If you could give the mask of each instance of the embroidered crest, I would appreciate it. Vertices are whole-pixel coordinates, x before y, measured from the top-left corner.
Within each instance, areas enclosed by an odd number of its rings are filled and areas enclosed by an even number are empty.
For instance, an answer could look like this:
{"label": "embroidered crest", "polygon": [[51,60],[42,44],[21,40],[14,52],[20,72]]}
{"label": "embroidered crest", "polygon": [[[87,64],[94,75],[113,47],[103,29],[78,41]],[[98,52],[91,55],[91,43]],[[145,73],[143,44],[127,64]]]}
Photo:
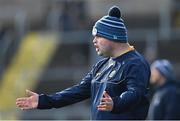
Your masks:
{"label": "embroidered crest", "polygon": [[117,39],[117,36],[115,35],[113,35],[113,39]]}
{"label": "embroidered crest", "polygon": [[97,35],[97,29],[94,27],[92,31],[92,35],[95,36]]}
{"label": "embroidered crest", "polygon": [[114,70],[109,74],[109,78],[111,78],[116,74],[116,70]]}

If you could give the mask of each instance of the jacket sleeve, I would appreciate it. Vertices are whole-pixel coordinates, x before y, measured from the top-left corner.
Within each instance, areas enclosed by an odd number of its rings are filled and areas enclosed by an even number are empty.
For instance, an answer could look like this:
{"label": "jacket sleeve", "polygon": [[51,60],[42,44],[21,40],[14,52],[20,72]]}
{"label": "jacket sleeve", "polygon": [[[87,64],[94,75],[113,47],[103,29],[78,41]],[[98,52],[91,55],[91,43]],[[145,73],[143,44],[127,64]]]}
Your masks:
{"label": "jacket sleeve", "polygon": [[150,72],[149,68],[144,65],[145,64],[141,64],[135,63],[137,64],[128,64],[130,65],[126,67],[123,76],[124,74],[126,89],[126,91],[125,91],[120,95],[112,98],[114,104],[113,107],[112,113],[120,113],[125,112],[133,108],[142,100],[144,96],[147,92],[147,90],[146,90],[149,83]]}
{"label": "jacket sleeve", "polygon": [[166,106],[164,119],[162,120],[175,120],[180,119],[180,115],[179,117],[180,112],[179,99],[178,100],[179,96],[179,95],[176,94],[178,93],[177,90],[170,90],[172,91],[168,91],[167,94],[164,94],[165,99],[166,97],[166,102],[164,103]]}
{"label": "jacket sleeve", "polygon": [[173,89],[166,88],[166,89],[159,91],[157,91],[153,97],[149,110],[148,115],[148,120],[172,120],[176,119],[179,115],[178,108],[179,101],[177,99],[176,90],[171,90]]}
{"label": "jacket sleeve", "polygon": [[90,97],[91,93],[90,94],[91,88],[91,82],[93,74],[93,68],[90,72],[84,77],[80,83],[72,87],[66,89],[60,92],[54,93],[56,94],[48,95],[42,94],[39,96],[38,107],[36,108],[40,109],[43,109],[58,108],[68,105],[73,104],[77,102],[79,102],[86,99]]}

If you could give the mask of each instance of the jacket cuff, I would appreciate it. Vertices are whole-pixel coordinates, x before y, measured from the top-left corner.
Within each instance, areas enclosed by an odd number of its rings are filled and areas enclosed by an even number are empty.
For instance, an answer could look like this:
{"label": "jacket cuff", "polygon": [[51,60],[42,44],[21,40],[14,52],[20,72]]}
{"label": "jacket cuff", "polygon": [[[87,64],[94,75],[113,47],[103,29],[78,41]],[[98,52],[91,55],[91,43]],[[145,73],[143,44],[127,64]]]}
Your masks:
{"label": "jacket cuff", "polygon": [[49,104],[48,103],[48,99],[47,95],[43,94],[42,94],[40,95],[39,96],[39,97],[37,109],[50,109],[51,108]]}

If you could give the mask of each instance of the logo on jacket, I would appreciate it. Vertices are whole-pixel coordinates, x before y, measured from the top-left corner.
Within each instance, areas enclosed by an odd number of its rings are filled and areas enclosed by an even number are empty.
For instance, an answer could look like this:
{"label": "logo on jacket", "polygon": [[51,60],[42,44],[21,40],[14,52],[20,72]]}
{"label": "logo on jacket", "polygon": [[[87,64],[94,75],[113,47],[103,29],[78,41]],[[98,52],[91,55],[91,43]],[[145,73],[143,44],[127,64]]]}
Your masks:
{"label": "logo on jacket", "polygon": [[108,77],[111,78],[116,74],[116,71],[114,69],[109,75]]}

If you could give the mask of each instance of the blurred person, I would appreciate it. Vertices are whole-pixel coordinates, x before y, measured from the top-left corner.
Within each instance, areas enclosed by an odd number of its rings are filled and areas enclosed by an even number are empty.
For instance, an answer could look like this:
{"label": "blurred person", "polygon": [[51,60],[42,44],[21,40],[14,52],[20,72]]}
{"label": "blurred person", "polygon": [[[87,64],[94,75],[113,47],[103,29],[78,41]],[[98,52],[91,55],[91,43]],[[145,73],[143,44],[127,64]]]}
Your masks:
{"label": "blurred person", "polygon": [[171,63],[167,60],[158,60],[151,64],[151,76],[150,83],[156,87],[156,91],[151,102],[148,115],[148,119],[153,120],[165,120],[180,119],[180,104],[179,106],[180,98],[180,85],[175,80],[174,82],[173,72],[173,68]]}
{"label": "blurred person", "polygon": [[24,97],[16,99],[16,105],[23,110],[28,109],[45,109],[58,108],[79,102],[89,98],[91,98],[91,119],[95,120],[128,119],[145,119],[147,116],[149,106],[149,102],[147,96],[148,92],[148,88],[150,76],[150,69],[149,65],[142,55],[139,54],[128,42],[127,31],[123,19],[122,19],[120,10],[117,6],[113,6],[109,11],[108,15],[103,17],[95,23],[92,33],[94,37],[93,43],[96,49],[97,55],[105,57],[94,65],[91,71],[84,77],[80,83],[74,86],[64,90],[51,95],[41,94],[40,95],[34,92],[27,90],[29,97]]}

